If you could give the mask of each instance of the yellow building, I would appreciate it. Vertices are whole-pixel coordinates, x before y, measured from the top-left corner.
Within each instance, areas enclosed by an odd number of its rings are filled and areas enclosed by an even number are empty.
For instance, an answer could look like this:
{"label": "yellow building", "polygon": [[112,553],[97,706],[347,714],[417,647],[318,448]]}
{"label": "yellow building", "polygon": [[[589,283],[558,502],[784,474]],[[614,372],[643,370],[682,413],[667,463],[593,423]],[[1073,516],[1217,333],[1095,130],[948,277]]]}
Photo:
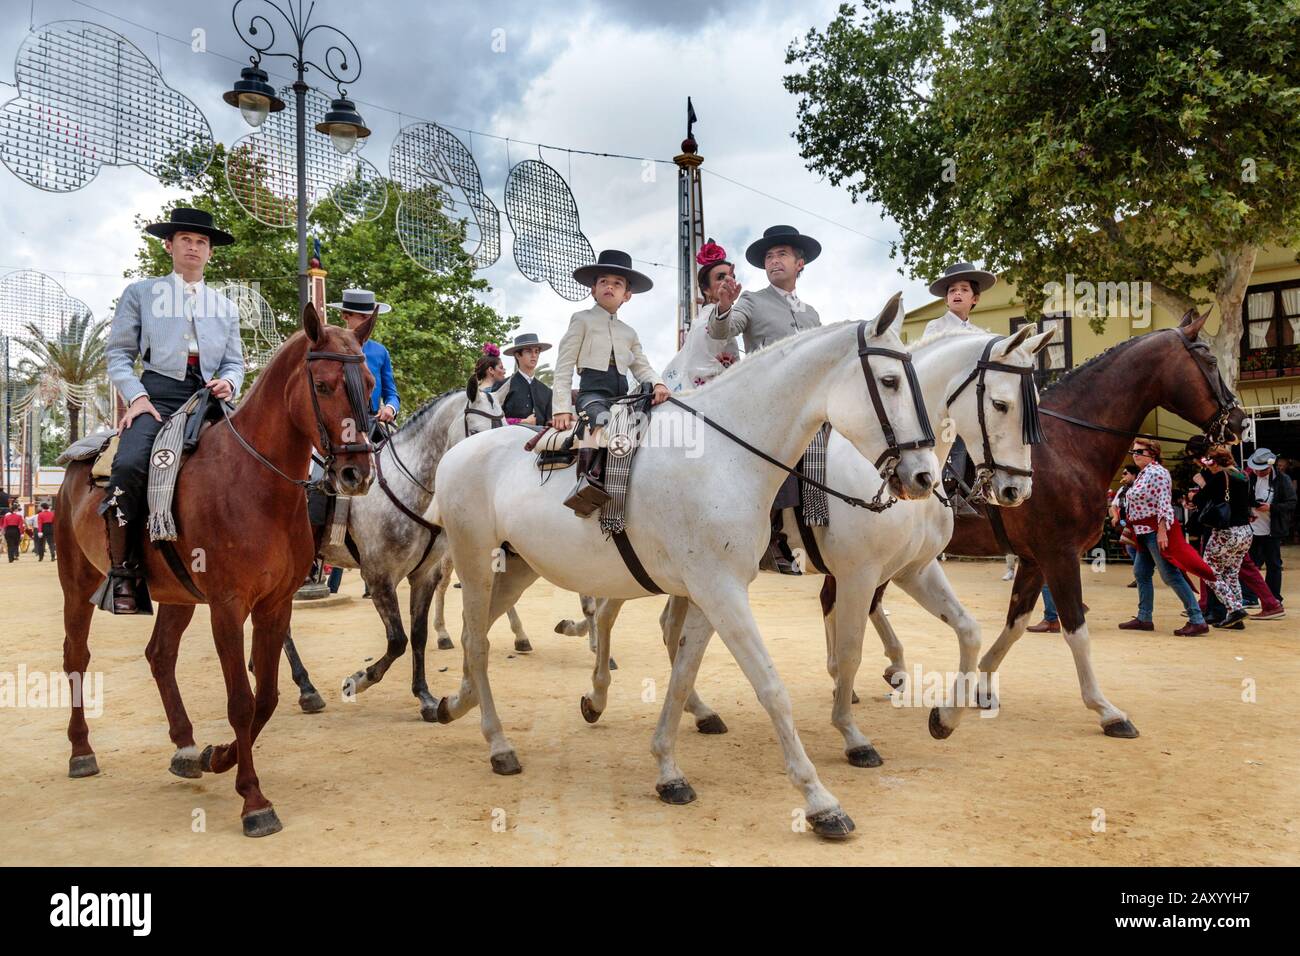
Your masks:
{"label": "yellow building", "polygon": [[[1246,447],[1267,446],[1281,457],[1300,459],[1300,264],[1293,249],[1265,249],[1260,251],[1245,299],[1245,318],[1237,396],[1254,420],[1254,441],[1246,441]],[[1058,327],[1058,335],[1040,357],[1040,385],[1050,382],[1067,370],[1134,335],[1176,326],[1180,318],[1151,303],[1136,284],[1108,284],[1102,289],[1077,277],[1067,277],[1066,283],[1044,295],[1046,317],[1040,321],[1041,328]],[[1013,286],[1001,281],[981,297],[970,321],[992,332],[1007,334],[1024,323],[1024,305]],[[907,313],[903,330],[904,340],[914,342],[920,339],[926,323],[946,313],[945,301],[936,299]],[[1164,434],[1189,434],[1197,428],[1169,412],[1158,409],[1144,421],[1143,431]],[[1094,303],[1109,316],[1103,333],[1094,333],[1086,316],[1070,314],[1070,303],[1085,311]],[[1206,329],[1216,332],[1219,318],[1212,314]],[[1200,300],[1212,302],[1212,295],[1202,290]]]}

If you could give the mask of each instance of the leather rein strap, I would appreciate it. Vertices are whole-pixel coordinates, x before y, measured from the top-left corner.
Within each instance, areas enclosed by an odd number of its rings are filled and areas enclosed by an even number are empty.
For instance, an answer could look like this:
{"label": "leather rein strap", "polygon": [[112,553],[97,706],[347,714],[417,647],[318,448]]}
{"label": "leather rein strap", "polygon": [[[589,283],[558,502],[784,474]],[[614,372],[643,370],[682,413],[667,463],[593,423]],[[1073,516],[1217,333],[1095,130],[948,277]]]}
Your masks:
{"label": "leather rein strap", "polygon": [[430,522],[407,506],[392,490],[383,474],[381,461],[383,456],[378,454],[375,457],[375,471],[377,482],[379,486],[402,514],[429,532],[429,539],[423,552],[415,568],[422,566],[429,554],[442,528]]}
{"label": "leather rein strap", "polygon": [[972,382],[976,382],[977,411],[981,434],[984,460],[977,464],[977,472],[982,471],[991,479],[993,472],[1000,470],[1008,474],[1032,478],[1033,470],[997,463],[992,449],[985,408],[986,374],[990,371],[1006,372],[1019,376],[1021,384],[1022,441],[1029,445],[1040,443],[1043,435],[1038,420],[1037,392],[1034,381],[1032,368],[1011,365],[990,360],[991,350],[1002,337],[993,337],[986,343],[980,359],[967,377],[947,398],[946,405],[949,409],[960,395]]}

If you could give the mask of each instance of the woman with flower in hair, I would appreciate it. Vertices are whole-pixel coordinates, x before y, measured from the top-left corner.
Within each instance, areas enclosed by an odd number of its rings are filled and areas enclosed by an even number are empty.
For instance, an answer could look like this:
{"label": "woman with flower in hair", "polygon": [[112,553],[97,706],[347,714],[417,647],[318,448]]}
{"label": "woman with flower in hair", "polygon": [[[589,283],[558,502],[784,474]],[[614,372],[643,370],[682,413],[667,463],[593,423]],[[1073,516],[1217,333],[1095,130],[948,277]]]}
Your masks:
{"label": "woman with flower in hair", "polygon": [[501,383],[505,381],[507,376],[499,347],[494,343],[488,342],[483,345],[480,357],[476,363],[473,374],[478,390],[483,391],[492,391]]}
{"label": "woman with flower in hair", "polygon": [[717,310],[717,291],[720,284],[729,279],[734,280],[735,272],[734,265],[726,259],[726,250],[710,238],[695,257],[699,265],[698,284],[704,304],[689,329],[681,349],[668,365],[664,374],[664,382],[672,393],[695,388],[703,385],[739,359],[739,349],[734,336],[723,340],[712,339],[708,333],[709,320]]}

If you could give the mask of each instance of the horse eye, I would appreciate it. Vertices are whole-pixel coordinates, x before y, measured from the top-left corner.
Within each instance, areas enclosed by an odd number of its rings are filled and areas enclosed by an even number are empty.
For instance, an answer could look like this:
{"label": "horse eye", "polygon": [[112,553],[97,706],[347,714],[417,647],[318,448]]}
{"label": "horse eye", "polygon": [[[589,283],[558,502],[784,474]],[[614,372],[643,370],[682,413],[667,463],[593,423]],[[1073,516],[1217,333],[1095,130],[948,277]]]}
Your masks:
{"label": "horse eye", "polygon": [[1000,413],[1006,413],[1009,407],[1007,403],[999,400],[995,400],[992,402],[994,409]]}
{"label": "horse eye", "polygon": [[892,390],[897,389],[899,385],[899,378],[896,376],[885,376],[880,379],[881,384],[885,387]]}
{"label": "horse eye", "polygon": [[319,394],[325,395],[329,394],[329,386],[323,382],[317,382],[315,385],[316,392]]}

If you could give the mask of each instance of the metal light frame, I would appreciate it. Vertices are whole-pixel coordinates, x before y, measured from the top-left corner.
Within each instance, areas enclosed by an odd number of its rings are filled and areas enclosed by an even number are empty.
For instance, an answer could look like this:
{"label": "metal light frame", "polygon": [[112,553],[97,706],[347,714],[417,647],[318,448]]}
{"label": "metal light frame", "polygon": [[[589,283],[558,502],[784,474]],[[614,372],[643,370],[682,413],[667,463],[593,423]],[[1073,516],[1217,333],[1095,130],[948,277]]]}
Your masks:
{"label": "metal light frame", "polygon": [[527,160],[517,164],[511,169],[505,185],[505,208],[514,235],[513,252],[517,266],[526,277],[535,282],[548,282],[557,294],[571,301],[580,301],[591,294],[591,290],[576,281],[572,275],[575,270],[594,261],[595,254],[590,243],[582,232],[576,202],[566,182],[557,170],[540,160]]}

